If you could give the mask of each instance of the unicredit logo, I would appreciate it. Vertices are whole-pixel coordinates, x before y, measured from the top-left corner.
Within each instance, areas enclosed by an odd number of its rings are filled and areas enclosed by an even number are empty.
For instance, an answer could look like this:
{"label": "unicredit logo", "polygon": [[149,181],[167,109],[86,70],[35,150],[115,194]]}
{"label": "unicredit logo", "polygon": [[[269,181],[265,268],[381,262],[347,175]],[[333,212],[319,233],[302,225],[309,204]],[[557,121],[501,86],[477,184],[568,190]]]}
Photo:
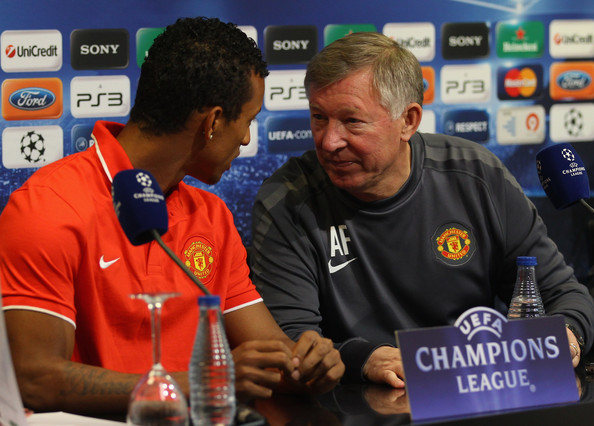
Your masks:
{"label": "unicredit logo", "polygon": [[14,46],[12,45],[8,45],[10,46],[7,46],[5,51],[8,58],[13,58],[16,54],[16,50]]}
{"label": "unicredit logo", "polygon": [[58,56],[58,46],[55,45],[47,47],[39,47],[41,46],[17,46],[16,51],[16,56],[23,58],[36,58],[40,56],[48,56],[46,57]]}
{"label": "unicredit logo", "polygon": [[61,33],[57,30],[40,30],[22,31],[3,31],[0,38],[0,51],[4,53],[1,64],[3,72],[57,71],[62,67],[62,38]]}
{"label": "unicredit logo", "polygon": [[556,33],[553,37],[555,44],[591,44],[593,41],[593,35],[591,34],[586,35],[576,34],[566,34],[564,35]]}
{"label": "unicredit logo", "polygon": [[552,20],[549,29],[549,48],[551,56],[555,58],[584,58],[594,56],[594,19],[566,20]]}

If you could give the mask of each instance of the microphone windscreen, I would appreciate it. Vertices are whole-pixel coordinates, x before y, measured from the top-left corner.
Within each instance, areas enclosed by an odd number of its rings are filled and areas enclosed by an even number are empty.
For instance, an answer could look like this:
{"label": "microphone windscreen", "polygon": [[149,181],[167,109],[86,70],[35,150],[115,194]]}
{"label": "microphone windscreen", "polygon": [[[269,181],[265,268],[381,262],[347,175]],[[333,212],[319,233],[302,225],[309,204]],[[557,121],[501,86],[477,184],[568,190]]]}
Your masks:
{"label": "microphone windscreen", "polygon": [[165,198],[156,180],[149,171],[138,169],[129,169],[121,171],[114,176],[112,184],[112,198],[117,217],[129,241],[134,245],[142,245],[155,239],[151,230],[156,230],[160,236],[168,231],[168,218]]}
{"label": "microphone windscreen", "polygon": [[539,180],[547,196],[557,209],[563,209],[577,202],[581,199],[585,199],[589,198],[590,190],[587,173],[583,162],[573,147],[567,143],[559,143],[543,149],[536,154],[536,164]]}

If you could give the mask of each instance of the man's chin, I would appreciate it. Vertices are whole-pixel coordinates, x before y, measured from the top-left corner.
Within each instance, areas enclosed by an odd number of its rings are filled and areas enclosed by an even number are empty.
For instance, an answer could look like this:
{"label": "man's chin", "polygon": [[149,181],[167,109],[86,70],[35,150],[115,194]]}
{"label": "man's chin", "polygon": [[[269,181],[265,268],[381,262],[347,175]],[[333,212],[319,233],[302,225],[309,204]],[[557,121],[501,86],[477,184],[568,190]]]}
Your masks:
{"label": "man's chin", "polygon": [[351,193],[356,190],[357,186],[353,185],[353,183],[351,180],[347,180],[339,178],[331,178],[332,183],[337,187],[340,189],[345,191]]}
{"label": "man's chin", "polygon": [[205,184],[210,185],[214,185],[220,181],[222,177],[222,175],[217,175],[219,176],[211,176],[207,177],[203,176],[198,177],[196,176],[190,176]]}

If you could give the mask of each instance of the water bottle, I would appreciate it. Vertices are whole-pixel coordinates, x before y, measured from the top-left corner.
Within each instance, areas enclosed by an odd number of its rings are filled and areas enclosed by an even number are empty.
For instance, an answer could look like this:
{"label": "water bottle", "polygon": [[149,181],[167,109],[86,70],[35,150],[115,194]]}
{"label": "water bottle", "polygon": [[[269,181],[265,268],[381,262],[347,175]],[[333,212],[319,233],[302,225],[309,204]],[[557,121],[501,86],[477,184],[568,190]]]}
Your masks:
{"label": "water bottle", "polygon": [[211,425],[229,425],[233,424],[236,408],[235,389],[235,374],[233,360],[224,329],[220,307],[220,299],[218,295],[200,296],[198,300],[200,314],[198,327],[189,368],[191,420],[194,426]]}
{"label": "water bottle", "polygon": [[544,316],[545,314],[542,300],[537,285],[535,274],[536,257],[528,256],[519,256],[517,259],[517,276],[514,290],[507,317],[509,319],[527,318]]}

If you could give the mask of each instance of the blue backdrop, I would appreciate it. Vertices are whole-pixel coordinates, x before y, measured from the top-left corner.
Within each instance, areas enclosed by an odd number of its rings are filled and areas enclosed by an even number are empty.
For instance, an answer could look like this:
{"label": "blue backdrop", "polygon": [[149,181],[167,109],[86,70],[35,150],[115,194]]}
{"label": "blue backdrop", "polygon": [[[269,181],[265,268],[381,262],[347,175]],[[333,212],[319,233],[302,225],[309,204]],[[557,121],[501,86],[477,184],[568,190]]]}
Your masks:
{"label": "blue backdrop", "polygon": [[[0,18],[2,34],[2,116],[0,122],[3,161],[0,167],[0,209],[4,206],[9,196],[38,166],[87,147],[90,128],[97,119],[126,122],[128,112],[93,117],[73,105],[81,102],[81,93],[76,84],[81,78],[114,76],[119,82],[129,79],[131,103],[134,95],[147,31],[153,34],[179,17],[200,15],[215,17],[238,24],[256,39],[270,63],[264,107],[253,130],[256,138],[218,184],[210,187],[191,179],[186,181],[220,195],[229,205],[245,244],[251,244],[250,214],[254,196],[261,182],[289,158],[313,146],[308,127],[308,114],[300,80],[308,58],[334,37],[350,30],[374,30],[416,39],[416,53],[427,73],[427,90],[435,95],[425,103],[424,130],[451,133],[471,131],[465,135],[486,146],[502,159],[540,209],[553,237],[581,279],[585,281],[590,264],[591,238],[587,231],[588,214],[578,206],[562,212],[555,211],[544,197],[537,178],[534,158],[539,149],[560,141],[569,125],[551,120],[553,106],[566,117],[575,108],[579,116],[578,122],[571,122],[587,136],[570,140],[589,170],[594,170],[594,97],[589,89],[594,87],[594,58],[592,36],[594,32],[594,0],[503,0],[499,1],[451,0],[394,1],[258,0],[141,0],[89,2],[74,0],[2,0]],[[50,30],[50,37],[61,36],[61,64],[38,70],[18,66],[11,56],[19,39],[26,48],[26,39],[20,36],[39,30]],[[109,68],[78,63],[80,52],[71,53],[71,48],[88,34],[85,45],[102,44],[97,30],[118,29],[118,37],[128,37],[128,56],[124,62]],[[36,86],[31,79],[44,79],[61,85],[61,110],[51,117],[32,110],[23,112],[10,105],[10,98],[19,88]],[[563,67],[569,63],[576,63],[583,74],[574,80],[586,85],[575,99],[551,91],[556,65]],[[54,132],[47,137],[47,152],[32,154],[43,157],[37,163],[19,151],[23,132],[43,132],[47,127]],[[511,55],[501,51],[500,40],[509,36],[531,41],[540,30],[540,52]],[[552,32],[568,32],[573,27],[585,48],[576,52],[558,56]],[[475,74],[487,65],[488,84]],[[477,34],[482,32],[488,38],[473,49]],[[310,44],[306,47],[289,43],[306,38]],[[422,39],[431,28],[435,34],[433,39]],[[515,83],[523,85],[515,91],[506,87]],[[60,147],[50,144],[51,137],[58,138]],[[471,97],[483,89],[485,97]],[[464,91],[469,97],[458,97]],[[412,29],[401,24],[414,24]]]}

